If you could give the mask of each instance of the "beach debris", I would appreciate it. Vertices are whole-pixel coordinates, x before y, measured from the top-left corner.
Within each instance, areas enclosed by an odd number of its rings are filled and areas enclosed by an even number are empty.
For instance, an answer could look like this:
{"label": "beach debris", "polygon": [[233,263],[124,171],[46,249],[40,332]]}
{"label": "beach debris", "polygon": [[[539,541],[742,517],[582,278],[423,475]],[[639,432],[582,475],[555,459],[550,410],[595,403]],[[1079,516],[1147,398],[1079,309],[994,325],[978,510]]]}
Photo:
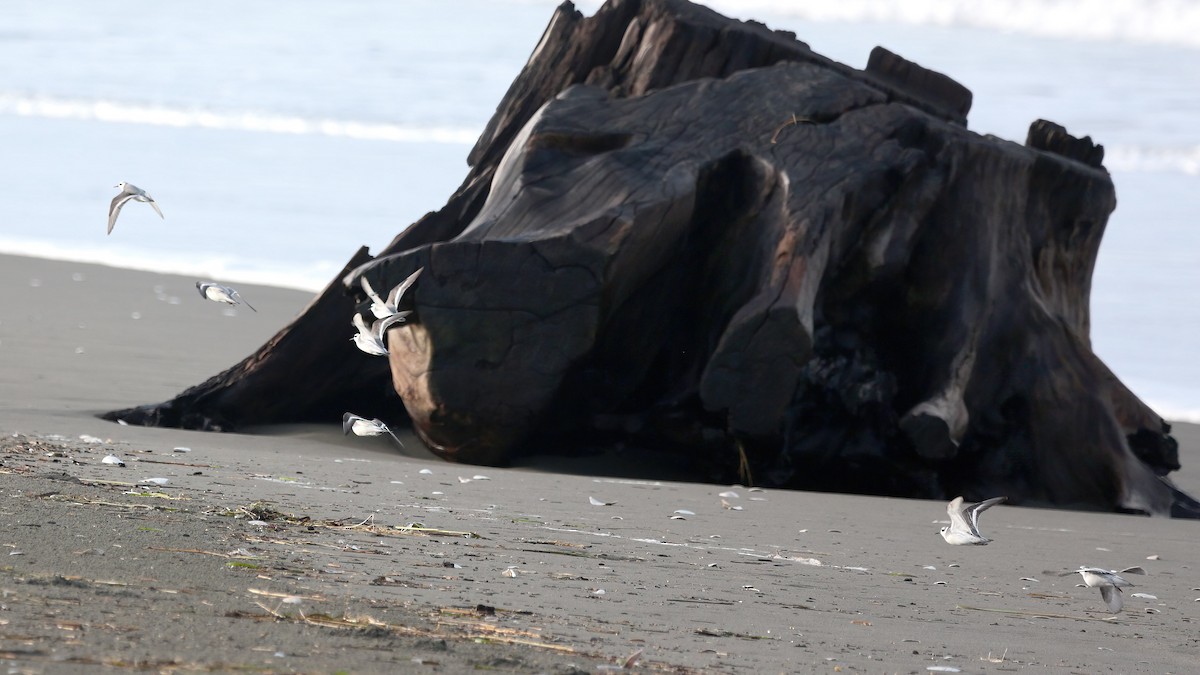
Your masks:
{"label": "beach debris", "polygon": [[515,578],[519,575],[515,568],[510,567],[501,572],[502,576],[510,578]]}
{"label": "beach debris", "polygon": [[724,509],[729,510],[739,511],[743,510],[743,507],[739,505],[734,505],[722,498],[721,504]]}
{"label": "beach debris", "polygon": [[617,502],[609,502],[598,499],[593,496],[589,496],[589,503],[593,506],[612,506]]}
{"label": "beach debris", "polygon": [[119,457],[113,454],[109,454],[104,457],[101,461],[103,464],[114,465],[122,467],[126,466],[125,462]]}
{"label": "beach debris", "polygon": [[352,434],[365,437],[372,436],[379,436],[385,433],[391,436],[393,440],[403,448],[403,444],[400,440],[384,422],[378,418],[368,419],[346,411],[343,416],[343,431],[344,435]]}
{"label": "beach debris", "polygon": [[962,672],[960,668],[950,666],[933,665],[935,666],[929,666],[925,669],[928,671],[937,672],[942,672],[957,673]]}
{"label": "beach debris", "polygon": [[1120,575],[1125,574],[1146,574],[1145,570],[1138,565],[1120,570],[1110,570],[1094,567],[1082,567],[1074,572],[1068,574],[1079,573],[1082,577],[1085,585],[1090,588],[1099,588],[1103,599],[1110,611],[1119,612],[1124,607],[1121,588],[1134,585]]}
{"label": "beach debris", "polygon": [[950,518],[950,525],[940,529],[941,535],[946,542],[952,545],[987,545],[991,540],[981,534],[978,527],[978,519],[981,512],[993,506],[1006,500],[1004,496],[988,499],[978,503],[965,503],[960,495],[950,502],[947,507],[947,512]]}
{"label": "beach debris", "polygon": [[164,486],[170,482],[168,478],[162,477],[152,477],[150,478],[143,479],[138,483],[152,484],[160,486]]}
{"label": "beach debris", "polygon": [[594,595],[598,596],[602,596],[606,594],[605,590],[601,588],[597,588],[599,589],[594,589],[590,592]]}
{"label": "beach debris", "polygon": [[1037,579],[1032,577],[1021,577],[1020,579],[1021,581],[1039,583],[1041,582]]}
{"label": "beach debris", "polygon": [[625,660],[622,664],[622,669],[632,669],[639,661],[644,653],[644,649],[638,649]]}
{"label": "beach debris", "polygon": [[239,292],[231,287],[214,282],[208,281],[196,281],[196,287],[202,297],[209,300],[233,306],[239,304],[244,304],[253,311],[257,312],[257,310],[240,296]]}
{"label": "beach debris", "polygon": [[130,201],[135,201],[149,204],[161,218],[165,219],[156,201],[144,190],[128,182],[121,182],[113,187],[121,189],[119,193],[111,200],[108,215],[107,234],[111,234],[119,214],[124,205]]}

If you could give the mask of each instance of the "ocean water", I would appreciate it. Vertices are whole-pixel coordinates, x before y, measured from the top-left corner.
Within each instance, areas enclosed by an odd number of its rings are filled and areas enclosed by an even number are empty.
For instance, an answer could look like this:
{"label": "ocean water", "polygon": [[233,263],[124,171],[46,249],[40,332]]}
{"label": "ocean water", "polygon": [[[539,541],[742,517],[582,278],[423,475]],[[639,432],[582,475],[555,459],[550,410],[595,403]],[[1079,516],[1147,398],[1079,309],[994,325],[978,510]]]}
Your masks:
{"label": "ocean water", "polygon": [[[312,289],[322,287],[361,244],[378,250],[410,222],[441,206],[465,175],[467,152],[536,43],[556,3],[551,0],[212,0],[202,3],[165,3],[146,0],[5,0],[0,45],[0,174],[8,208],[0,227],[0,251]],[[836,3],[794,0],[713,0],[716,10],[794,32],[821,53],[860,68],[876,44],[956,78],[975,92],[970,128],[1022,143],[1031,120],[1047,118],[1103,143],[1120,201],[1107,229],[1095,275],[1092,299],[1094,348],[1126,384],[1168,418],[1200,420],[1200,227],[1200,0],[1003,0],[984,4],[959,0],[841,0]],[[134,182],[158,199],[166,221],[142,204],[127,205],[112,236],[104,235],[105,213],[118,181]],[[587,0],[579,9],[592,12],[600,3]]]}

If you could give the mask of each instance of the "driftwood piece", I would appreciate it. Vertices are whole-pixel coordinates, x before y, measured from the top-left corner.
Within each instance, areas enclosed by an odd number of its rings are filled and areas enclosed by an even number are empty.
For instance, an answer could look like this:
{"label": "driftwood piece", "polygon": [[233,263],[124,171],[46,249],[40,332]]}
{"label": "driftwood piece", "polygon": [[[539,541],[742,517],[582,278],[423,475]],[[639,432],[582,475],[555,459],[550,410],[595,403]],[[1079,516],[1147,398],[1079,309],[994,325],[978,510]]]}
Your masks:
{"label": "driftwood piece", "polygon": [[[1200,506],[1163,478],[1179,464],[1169,427],[1121,384],[1090,350],[1088,304],[1093,265],[1115,192],[1098,147],[1049,122],[1035,121],[1026,146],[974,134],[964,128],[971,93],[953,81],[879,48],[861,72],[819,57],[792,35],[729,19],[682,0],[611,1],[588,19],[564,2],[471,153],[469,175],[445,207],[406,229],[375,259],[363,261],[340,280],[356,296],[361,275],[386,289],[423,266],[413,297],[414,321],[388,331],[390,376],[415,429],[435,452],[459,462],[502,463],[521,447],[603,441],[654,443],[726,478],[739,466],[769,484],[929,497],[1009,495],[1010,501],[1200,516]],[[311,369],[350,358],[340,341],[310,340],[303,358],[270,342],[257,358],[144,413],[149,424],[212,418],[236,427],[246,397],[295,395],[272,387],[275,361],[309,388],[303,414],[337,419],[358,376],[350,368]],[[354,300],[316,302],[298,322],[347,324]]]}

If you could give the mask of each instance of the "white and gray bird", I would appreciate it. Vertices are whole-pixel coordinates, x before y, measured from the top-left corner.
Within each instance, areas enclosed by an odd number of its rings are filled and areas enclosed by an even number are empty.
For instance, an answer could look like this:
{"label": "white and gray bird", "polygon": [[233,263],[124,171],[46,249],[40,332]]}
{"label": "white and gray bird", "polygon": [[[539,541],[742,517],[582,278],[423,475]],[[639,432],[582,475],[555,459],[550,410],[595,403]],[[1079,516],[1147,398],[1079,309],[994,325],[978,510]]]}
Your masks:
{"label": "white and gray bird", "polygon": [[344,435],[354,434],[358,436],[379,436],[385,433],[390,435],[401,448],[405,446],[383,421],[377,418],[373,419],[367,419],[349,412],[343,414],[343,431]]}
{"label": "white and gray bird", "polygon": [[213,282],[205,282],[197,281],[196,286],[201,296],[206,299],[230,305],[244,304],[253,311],[257,312],[257,310],[240,296],[237,290],[227,286]]}
{"label": "white and gray bird", "polygon": [[1121,588],[1134,585],[1120,575],[1125,574],[1133,574],[1146,575],[1146,570],[1138,565],[1120,570],[1110,570],[1093,567],[1081,567],[1075,571],[1082,576],[1085,585],[1090,588],[1099,588],[1102,598],[1111,612],[1120,612],[1123,606],[1123,598]]}
{"label": "white and gray bird", "polygon": [[1003,496],[989,499],[979,503],[964,503],[963,497],[958,496],[948,504],[947,511],[950,518],[950,526],[940,528],[941,535],[947,543],[954,545],[985,545],[992,541],[979,532],[978,522],[979,513],[1007,499]]}
{"label": "white and gray bird", "polygon": [[378,356],[386,356],[388,352],[385,339],[388,329],[397,324],[403,324],[412,312],[408,311],[394,313],[384,318],[376,319],[369,328],[361,315],[355,312],[351,322],[358,331],[351,339],[360,350],[369,355]]}
{"label": "white and gray bird", "polygon": [[121,192],[111,200],[109,211],[107,231],[108,235],[113,231],[118,215],[125,204],[130,201],[135,201],[149,203],[161,218],[165,219],[156,201],[142,189],[130,183],[122,182],[113,187],[120,188]]}
{"label": "white and gray bird", "polygon": [[360,277],[360,283],[364,291],[372,301],[370,309],[373,315],[378,319],[385,319],[399,312],[398,306],[404,295],[415,282],[424,269],[419,267],[417,270],[392,289],[388,294],[386,300],[375,292],[365,275]]}

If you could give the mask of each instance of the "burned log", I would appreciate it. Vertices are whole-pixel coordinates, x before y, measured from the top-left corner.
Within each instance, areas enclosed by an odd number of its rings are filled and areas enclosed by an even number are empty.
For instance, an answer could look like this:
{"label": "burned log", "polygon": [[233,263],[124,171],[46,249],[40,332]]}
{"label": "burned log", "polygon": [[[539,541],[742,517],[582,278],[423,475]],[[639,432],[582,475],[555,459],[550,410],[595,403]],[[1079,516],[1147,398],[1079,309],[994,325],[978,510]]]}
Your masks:
{"label": "burned log", "polygon": [[[1093,264],[1116,195],[1100,147],[1047,121],[1034,122],[1025,146],[967,131],[970,92],[949,78],[877,48],[864,72],[831,62],[788,34],[726,18],[683,0],[612,0],[588,19],[564,2],[473,150],[466,180],[445,206],[402,232],[373,260],[354,260],[340,282],[348,296],[313,304],[298,321],[343,326],[363,302],[359,279],[385,289],[424,267],[413,296],[414,321],[388,331],[390,380],[415,430],[435,452],[452,461],[498,464],[531,447],[622,441],[668,447],[726,480],[739,467],[764,484],[927,497],[1008,495],[1011,502],[1200,516],[1200,507],[1164,478],[1179,462],[1169,426],[1117,380],[1090,350],[1088,302]],[[273,417],[260,406],[253,419],[284,421],[299,414],[335,420],[360,391],[362,361],[344,341],[313,337],[296,352],[270,344],[250,360],[169,402],[141,409],[140,422],[191,425],[211,418],[236,428],[241,401],[262,397],[279,404]],[[278,388],[282,368],[305,387]]]}

